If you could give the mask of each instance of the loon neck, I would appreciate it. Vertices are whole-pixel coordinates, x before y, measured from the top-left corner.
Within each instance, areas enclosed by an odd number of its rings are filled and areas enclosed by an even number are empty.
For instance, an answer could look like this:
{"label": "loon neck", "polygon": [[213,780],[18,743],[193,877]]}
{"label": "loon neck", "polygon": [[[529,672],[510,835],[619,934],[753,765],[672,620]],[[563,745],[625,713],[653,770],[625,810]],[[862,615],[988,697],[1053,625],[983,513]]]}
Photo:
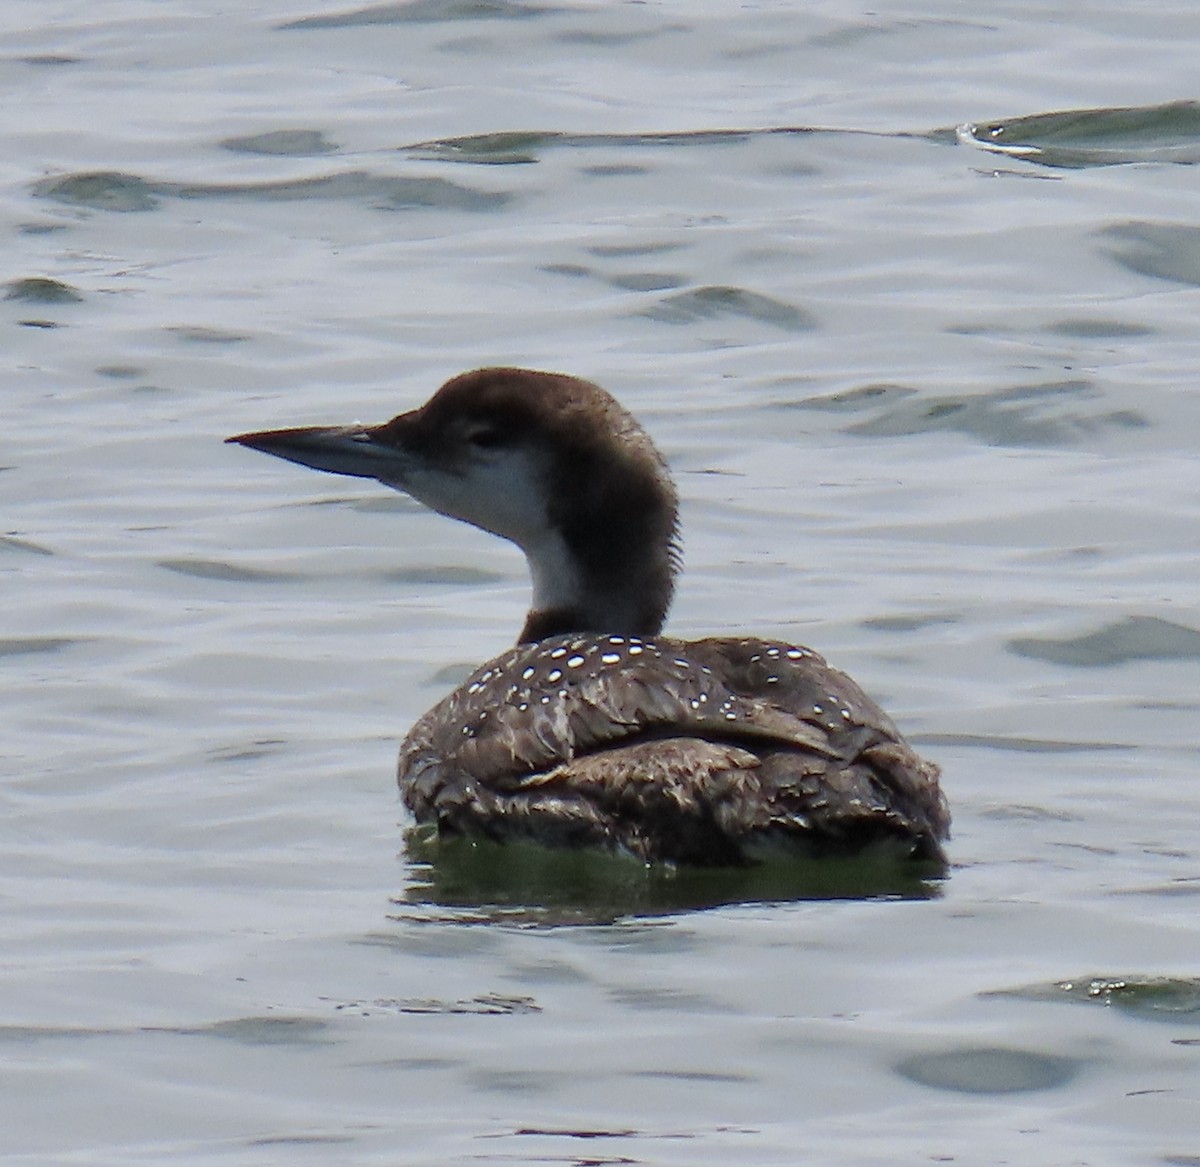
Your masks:
{"label": "loon neck", "polygon": [[536,468],[537,519],[515,539],[525,552],[533,586],[532,604],[518,641],[523,644],[561,633],[580,632],[654,636],[662,630],[673,595],[675,578],[680,564],[677,493],[665,462],[644,429],[603,390],[588,382],[563,378],[573,406],[567,411],[546,409],[531,427],[531,465]]}
{"label": "loon neck", "polygon": [[532,603],[517,643],[529,643],[569,632],[595,632],[651,636],[662,630],[673,593],[678,556],[674,539],[674,507],[665,515],[644,514],[634,520],[622,515],[615,531],[595,525],[587,527],[584,545],[572,547],[560,532],[525,550],[533,586]]}

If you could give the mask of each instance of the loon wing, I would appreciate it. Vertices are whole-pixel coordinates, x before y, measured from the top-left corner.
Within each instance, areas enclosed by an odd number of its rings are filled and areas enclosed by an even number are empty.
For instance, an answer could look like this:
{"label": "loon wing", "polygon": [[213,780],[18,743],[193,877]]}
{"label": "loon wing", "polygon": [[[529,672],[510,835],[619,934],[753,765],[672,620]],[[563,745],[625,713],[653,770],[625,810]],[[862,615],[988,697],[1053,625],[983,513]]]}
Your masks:
{"label": "loon wing", "polygon": [[481,669],[416,723],[401,749],[399,779],[405,801],[418,818],[452,830],[493,836],[526,835],[556,844],[607,843],[645,857],[728,863],[747,860],[749,843],[775,834],[857,849],[867,833],[927,840],[925,853],[940,856],[937,840],[945,836],[949,820],[936,783],[937,770],[910,751],[886,716],[850,679],[807,648],[752,639],[718,638],[687,643],[625,636],[567,635],[513,648]]}

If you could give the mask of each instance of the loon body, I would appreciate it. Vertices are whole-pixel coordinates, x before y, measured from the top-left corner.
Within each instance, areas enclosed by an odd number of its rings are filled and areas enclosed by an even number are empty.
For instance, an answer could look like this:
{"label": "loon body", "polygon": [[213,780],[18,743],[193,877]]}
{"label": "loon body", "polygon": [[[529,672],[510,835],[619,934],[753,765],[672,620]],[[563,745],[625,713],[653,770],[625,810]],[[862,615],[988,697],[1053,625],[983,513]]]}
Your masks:
{"label": "loon body", "polygon": [[942,864],[950,818],[934,765],[919,758],[876,704],[849,678],[808,648],[759,638],[716,638],[685,642],[660,636],[678,570],[677,497],[665,463],[641,426],[601,387],[567,375],[491,367],[453,377],[424,405],[378,426],[310,427],[238,435],[230,441],[320,470],[376,479],[445,514],[510,539],[525,551],[534,597],[517,645],[482,667],[416,722],[400,749],[398,777],[402,797],[419,823],[435,824],[439,832],[567,847],[596,846],[628,852],[646,861],[739,866],[780,850],[808,856],[847,855],[876,850]]}

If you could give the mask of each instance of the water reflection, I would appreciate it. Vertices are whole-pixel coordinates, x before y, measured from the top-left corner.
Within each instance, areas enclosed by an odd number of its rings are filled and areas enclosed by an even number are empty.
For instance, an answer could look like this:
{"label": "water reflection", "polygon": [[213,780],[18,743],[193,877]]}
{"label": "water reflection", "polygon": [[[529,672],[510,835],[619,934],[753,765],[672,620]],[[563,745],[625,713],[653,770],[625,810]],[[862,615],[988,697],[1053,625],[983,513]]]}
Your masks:
{"label": "water reflection", "polygon": [[394,903],[469,909],[469,916],[451,916],[458,921],[528,923],[544,925],[602,923],[630,916],[653,915],[733,904],[848,899],[929,899],[941,896],[941,874],[929,864],[870,858],[771,861],[747,868],[698,868],[643,864],[631,858],[594,851],[554,851],[531,844],[501,844],[457,838],[443,839],[417,827],[406,834],[409,884]]}

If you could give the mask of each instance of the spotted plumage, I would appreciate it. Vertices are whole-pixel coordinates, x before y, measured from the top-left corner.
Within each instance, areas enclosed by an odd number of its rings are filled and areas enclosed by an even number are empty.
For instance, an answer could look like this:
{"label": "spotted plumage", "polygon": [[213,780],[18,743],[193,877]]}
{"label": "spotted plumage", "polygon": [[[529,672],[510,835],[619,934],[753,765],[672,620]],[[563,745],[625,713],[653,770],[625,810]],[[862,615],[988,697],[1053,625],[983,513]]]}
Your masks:
{"label": "spotted plumage", "polygon": [[917,757],[882,711],[846,676],[806,647],[750,638],[683,641],[660,637],[678,563],[676,497],[662,459],[638,424],[603,389],[577,378],[512,369],[486,369],[452,379],[425,406],[381,426],[273,431],[230,439],[318,469],[377,478],[441,511],[511,539],[526,551],[534,583],[533,604],[518,644],[482,667],[416,723],[401,748],[398,775],[402,797],[417,819],[447,833],[564,847],[595,846],[628,852],[642,859],[706,865],[745,864],[769,854],[842,855],[874,850],[941,863],[950,820],[935,766]]}
{"label": "spotted plumage", "polygon": [[935,859],[939,853],[928,824],[929,788],[937,773],[898,741],[894,726],[851,680],[806,648],[751,639],[676,640],[570,634],[516,647],[488,663],[417,722],[402,747],[398,772],[406,800],[418,819],[437,822],[445,829],[502,840],[523,837],[563,846],[601,846],[623,849],[644,859],[697,863],[744,863],[771,852],[790,848],[812,855],[853,852],[873,843]]}

